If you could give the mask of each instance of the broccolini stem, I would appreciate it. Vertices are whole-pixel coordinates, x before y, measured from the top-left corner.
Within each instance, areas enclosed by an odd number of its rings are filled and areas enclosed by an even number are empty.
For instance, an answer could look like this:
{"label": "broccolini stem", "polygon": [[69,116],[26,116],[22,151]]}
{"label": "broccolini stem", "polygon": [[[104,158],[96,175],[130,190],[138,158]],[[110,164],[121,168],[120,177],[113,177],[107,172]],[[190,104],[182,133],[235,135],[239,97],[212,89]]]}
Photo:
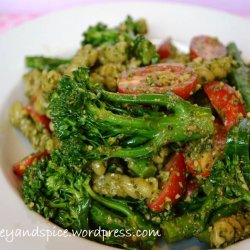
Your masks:
{"label": "broccolini stem", "polygon": [[168,243],[172,243],[181,240],[191,237],[196,234],[198,234],[203,231],[204,231],[207,220],[212,210],[214,209],[213,204],[214,200],[214,196],[210,195],[203,205],[199,211],[189,212],[179,217],[173,218],[175,219],[163,221],[162,226],[163,231],[164,235],[165,238]]}
{"label": "broccolini stem", "polygon": [[172,110],[177,111],[176,109],[181,105],[178,104],[183,104],[185,101],[175,95],[170,93],[162,94],[139,94],[135,95],[131,94],[119,94],[111,92],[103,91],[101,91],[102,96],[107,100],[120,103],[124,103],[143,104],[147,104],[165,106],[170,109],[174,109]]}
{"label": "broccolini stem", "polygon": [[161,146],[166,144],[170,138],[171,137],[167,137],[166,135],[168,131],[167,130],[163,130],[163,131],[158,133],[151,141],[141,146],[140,146],[133,148],[129,148],[117,149],[113,151],[112,151],[106,156],[109,158],[115,157],[128,158],[135,158],[147,156],[152,155],[152,154],[157,152]]}
{"label": "broccolini stem", "polygon": [[[121,115],[115,114],[110,111],[96,107],[93,105],[88,105],[88,110],[92,113],[94,114],[94,118],[99,121],[103,121],[107,122],[112,125],[117,125],[123,127],[135,128],[139,129],[143,128],[144,129],[153,130],[153,125],[150,121],[149,119],[148,123],[145,119],[141,118],[135,118],[127,117],[123,115]],[[155,131],[152,131],[152,134],[153,136]]]}
{"label": "broccolini stem", "polygon": [[49,200],[48,204],[50,207],[55,208],[66,208],[68,205],[68,203],[57,203],[50,201]]}
{"label": "broccolini stem", "polygon": [[163,221],[161,226],[164,234],[164,238],[166,239],[167,243],[173,243],[193,236],[193,234],[197,229],[198,228],[202,228],[202,221],[198,220],[195,220],[195,214],[194,212],[192,213],[188,213],[183,215],[183,216],[175,218],[175,219],[167,221]]}
{"label": "broccolini stem", "polygon": [[[130,127],[114,127],[111,132],[112,132],[113,135],[117,135],[121,134],[131,136],[133,136],[133,143],[131,141],[131,146],[133,144],[140,143],[139,144],[146,141],[147,140],[152,138],[158,132],[151,130],[153,131],[147,130],[133,128],[132,130]],[[135,138],[137,138],[135,143],[134,137]],[[127,144],[128,146],[130,143],[129,141]],[[102,126],[104,127],[103,123]]]}
{"label": "broccolini stem", "polygon": [[[163,94],[140,94],[136,95],[126,94],[121,94],[113,93],[105,91],[100,92],[106,100],[121,103],[146,104],[165,106],[169,109],[172,109],[175,113],[175,115],[181,115],[183,120],[177,119],[182,123],[186,125],[188,119],[192,118],[191,123],[201,128],[200,131],[202,131],[207,135],[213,133],[213,123],[212,121],[213,117],[210,109],[193,105],[174,94],[170,92]],[[156,123],[162,128],[166,126],[173,119],[174,115],[169,115],[169,116],[158,119]]]}
{"label": "broccolini stem", "polygon": [[[165,118],[164,128],[159,133],[154,136],[152,140],[145,144],[144,145],[132,148],[115,149],[114,151],[110,151],[107,155],[108,158],[117,157],[126,158],[134,158],[146,156],[151,155],[159,150],[159,148],[168,143],[173,141],[177,142],[178,141],[187,141],[191,140],[198,139],[206,135],[203,130],[198,130],[195,132],[187,130],[195,125],[199,121],[193,120],[189,117],[187,122],[185,118],[181,123],[179,117],[170,116]],[[204,130],[209,134],[213,131],[213,127],[211,125],[210,131]],[[200,120],[200,124],[203,122]]]}
{"label": "broccolini stem", "polygon": [[136,136],[133,137],[128,139],[124,144],[125,145],[131,147],[132,145],[132,147],[140,145],[144,143],[148,140],[146,136],[145,135],[143,136],[139,136],[138,133],[135,133]]}
{"label": "broccolini stem", "polygon": [[91,208],[90,211],[90,213],[95,224],[104,228],[112,230],[113,229],[123,229],[125,226],[124,222],[124,218],[121,217],[111,212],[105,208],[97,204],[99,203],[94,203]]}
{"label": "broccolini stem", "polygon": [[210,224],[212,224],[218,220],[223,217],[226,217],[231,215],[235,213],[241,209],[244,203],[245,202],[240,201],[238,202],[236,202],[223,207],[222,208],[217,210],[216,212],[212,217],[210,221]]}
{"label": "broccolini stem", "polygon": [[[133,118],[122,115],[114,114],[110,111],[96,107],[92,105],[88,106],[89,111],[93,116],[93,121],[97,120],[100,128],[102,123],[120,127],[122,132],[123,126],[125,130],[141,129],[145,135],[148,130],[151,134],[151,140],[144,145],[132,148],[117,148],[113,150],[102,148],[100,153],[109,158],[113,157],[130,158],[135,158],[153,154],[159,150],[159,148],[167,143],[175,141],[176,142],[187,141],[201,138],[208,135],[212,134],[214,130],[213,123],[213,117],[209,109],[195,106],[170,93],[166,93],[165,95],[159,94],[126,95],[107,92],[103,90],[104,99],[111,101],[118,102],[144,104],[158,104],[167,106],[175,111],[175,113],[166,116],[154,117],[149,118],[145,117]],[[143,135],[142,133],[138,133],[138,135]]]}
{"label": "broccolini stem", "polygon": [[206,113],[210,113],[210,109],[202,107],[198,107],[184,100],[171,92],[168,92],[164,94],[139,94],[135,95],[131,94],[120,94],[104,91],[101,92],[101,93],[105,100],[121,103],[143,104],[148,104],[152,105],[165,106],[169,109],[171,109],[177,114],[184,114],[188,112],[192,112],[196,110],[200,110]]}
{"label": "broccolini stem", "polygon": [[246,190],[241,186],[236,183],[234,187],[233,188],[234,192],[243,200],[250,204],[250,191]]}
{"label": "broccolini stem", "polygon": [[155,128],[156,130],[169,128],[172,132],[171,137],[180,136],[180,127],[183,134],[176,140],[179,141],[186,140],[187,134],[197,137],[192,139],[197,139],[207,135],[212,134],[214,130],[213,123],[213,117],[210,110],[211,109],[195,106],[190,103],[171,93],[161,94],[137,94],[139,95],[121,94],[113,93],[105,91],[101,91],[104,99],[115,102],[122,103],[147,104],[165,106],[170,109],[171,109],[176,113],[165,117],[158,118],[157,122],[154,118],[152,121],[147,123],[144,120],[143,128],[146,129],[147,125],[149,129]]}
{"label": "broccolini stem", "polygon": [[[88,177],[83,184],[86,191],[92,199],[98,202],[108,208],[113,209],[120,212],[126,216],[129,222],[129,223],[133,229],[138,229],[138,228],[147,230],[149,229],[153,229],[152,225],[149,223],[147,223],[141,215],[136,213],[137,212],[132,211],[128,205],[115,200],[110,199],[97,195],[91,188],[89,184],[90,178],[91,177]],[[155,239],[154,235],[153,238]]]}
{"label": "broccolini stem", "polygon": [[220,208],[225,206],[239,203],[240,199],[233,199],[231,200],[221,196],[216,199],[216,193],[211,193],[213,194],[209,195],[205,202],[202,206],[200,210],[186,213],[183,215],[167,221],[163,221],[162,226],[165,238],[167,242],[171,243],[197,235],[198,235],[205,230],[207,225],[208,219],[212,212]]}
{"label": "broccolini stem", "polygon": [[90,197],[96,201],[100,202],[102,204],[107,207],[115,210],[118,211],[127,216],[133,216],[133,212],[129,209],[123,205],[119,203],[113,201],[113,200],[97,195],[91,188],[89,184],[90,178],[88,177],[83,184],[85,189],[90,196]]}

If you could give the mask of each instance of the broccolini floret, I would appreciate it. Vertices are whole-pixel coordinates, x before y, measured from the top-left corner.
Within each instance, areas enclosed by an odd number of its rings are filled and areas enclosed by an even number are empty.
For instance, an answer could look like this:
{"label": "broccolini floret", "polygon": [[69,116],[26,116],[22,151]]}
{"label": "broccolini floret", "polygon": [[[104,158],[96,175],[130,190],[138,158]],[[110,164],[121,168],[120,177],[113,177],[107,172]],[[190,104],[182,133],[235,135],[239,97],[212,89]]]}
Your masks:
{"label": "broccolini floret", "polygon": [[140,60],[142,66],[143,65],[148,65],[157,63],[159,60],[159,55],[156,50],[154,45],[147,39],[143,36],[137,36],[132,42],[129,48],[131,54],[135,56],[136,59]]}
{"label": "broccolini floret", "polygon": [[87,31],[83,33],[84,40],[82,41],[82,45],[87,44],[92,44],[94,47],[99,46],[103,44],[114,44],[118,42],[120,40],[129,40],[133,39],[136,35],[141,34],[145,34],[147,31],[146,22],[142,19],[137,20],[139,21],[134,21],[129,15],[124,22],[119,25],[119,26],[114,28],[110,28],[106,25],[102,23],[98,23],[98,24],[94,26],[90,26]]}
{"label": "broccolini floret", "polygon": [[39,161],[35,161],[32,166],[29,167],[23,179],[22,191],[22,195],[26,204],[32,209],[44,216],[46,218],[65,228],[73,230],[88,229],[88,213],[90,200],[82,184],[85,179],[85,174],[71,171],[64,165],[60,165],[60,157],[56,153],[52,155],[52,159],[43,158]]}

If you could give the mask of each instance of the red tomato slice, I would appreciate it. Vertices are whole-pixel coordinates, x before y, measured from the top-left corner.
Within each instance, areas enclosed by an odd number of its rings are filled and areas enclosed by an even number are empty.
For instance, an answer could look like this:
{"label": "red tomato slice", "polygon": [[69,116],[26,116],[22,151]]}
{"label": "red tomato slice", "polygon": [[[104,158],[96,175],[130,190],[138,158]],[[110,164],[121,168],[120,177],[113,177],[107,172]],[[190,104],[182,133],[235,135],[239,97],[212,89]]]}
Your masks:
{"label": "red tomato slice", "polygon": [[50,120],[47,116],[43,115],[41,115],[35,111],[33,107],[32,106],[28,106],[27,108],[26,106],[26,110],[33,120],[43,125],[46,129],[50,131],[50,126],[49,128]]}
{"label": "red tomato slice", "polygon": [[220,57],[226,56],[227,52],[226,47],[216,38],[211,37],[203,35],[201,35],[193,38],[190,45],[190,56],[191,60],[192,60],[198,57],[208,60]]}
{"label": "red tomato slice", "polygon": [[32,165],[32,164],[35,160],[39,160],[43,157],[48,157],[48,153],[46,152],[42,152],[40,153],[35,153],[30,155],[26,157],[22,160],[13,165],[13,170],[15,174],[21,177],[25,172],[28,167]]}
{"label": "red tomato slice", "polygon": [[162,184],[162,189],[159,194],[155,199],[151,200],[148,201],[148,207],[152,210],[156,212],[160,212],[164,210],[166,202],[170,201],[172,205],[176,204],[177,201],[185,194],[186,188],[186,169],[183,156],[182,153],[176,153],[170,160],[167,164],[166,167],[166,171],[170,172],[169,178],[168,178],[167,182]]}
{"label": "red tomato slice", "polygon": [[172,46],[171,41],[172,40],[168,39],[162,43],[159,47],[157,51],[160,57],[160,59],[166,59],[170,57],[172,53]]}
{"label": "red tomato slice", "polygon": [[210,149],[206,149],[193,159],[190,155],[190,144],[187,145],[185,155],[185,163],[187,167],[188,172],[192,174],[193,176],[198,177],[205,178],[209,176],[212,168],[215,162],[223,153],[226,140],[227,133],[225,127],[217,121],[214,124],[215,129],[215,133],[212,140],[212,146]]}
{"label": "red tomato slice", "polygon": [[232,126],[238,122],[239,117],[245,117],[246,115],[246,111],[244,107],[242,98],[240,95],[238,91],[237,91],[232,87],[225,83],[221,82],[212,82],[209,84],[204,85],[204,90],[211,102],[213,106],[216,110],[223,121],[224,124],[228,132]]}
{"label": "red tomato slice", "polygon": [[118,92],[123,93],[132,94],[151,93],[155,93],[162,94],[171,91],[177,95],[185,99],[188,98],[195,89],[197,85],[197,75],[195,75],[193,68],[187,67],[182,64],[176,63],[167,63],[165,64],[157,64],[139,68],[128,71],[123,73],[121,78],[118,82]]}

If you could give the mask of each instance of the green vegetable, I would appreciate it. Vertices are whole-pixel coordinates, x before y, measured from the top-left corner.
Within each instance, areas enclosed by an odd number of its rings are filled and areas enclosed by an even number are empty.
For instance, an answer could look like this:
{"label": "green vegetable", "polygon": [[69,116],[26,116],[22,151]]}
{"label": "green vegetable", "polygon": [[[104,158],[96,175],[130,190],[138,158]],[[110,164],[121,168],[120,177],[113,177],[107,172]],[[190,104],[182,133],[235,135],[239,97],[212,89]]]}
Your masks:
{"label": "green vegetable", "polygon": [[91,219],[94,221],[95,225],[99,225],[103,228],[108,229],[106,230],[119,229],[125,229],[126,226],[127,228],[126,222],[127,224],[126,219],[125,219],[121,216],[117,215],[109,210],[102,206],[98,205],[98,203],[94,203],[92,206],[90,211]]}
{"label": "green vegetable", "polygon": [[46,218],[65,228],[72,230],[88,229],[89,225],[88,220],[89,203],[90,199],[82,184],[85,179],[85,175],[80,173],[70,171],[65,165],[60,165],[60,160],[55,153],[52,160],[48,160],[47,158],[42,158],[41,160],[34,163],[28,168],[24,176],[22,187],[22,195],[25,202],[29,207],[42,215]]}
{"label": "green vegetable", "polygon": [[83,33],[84,40],[82,41],[82,45],[88,44],[92,44],[95,47],[99,46],[103,44],[111,44],[111,45],[116,43],[120,40],[130,40],[134,38],[137,34],[145,34],[147,30],[146,25],[144,20],[140,19],[138,21],[134,21],[129,15],[126,20],[117,27],[113,28],[108,28],[108,26],[102,23],[98,23],[98,24],[94,26],[90,26],[87,31]]}
{"label": "green vegetable", "polygon": [[[88,70],[84,68],[79,68],[74,74],[74,79],[66,76],[59,82],[57,90],[53,92],[49,107],[56,136],[63,142],[70,146],[69,140],[76,140],[78,146],[75,155],[79,154],[79,159],[86,160],[117,157],[122,158],[130,158],[147,157],[158,151],[165,144],[171,142],[187,141],[204,137],[213,133],[213,118],[209,109],[195,106],[171,93],[160,94],[125,95],[107,92],[99,88],[91,89],[89,85],[89,77]],[[151,107],[145,107],[145,115],[137,116],[133,116],[126,107],[120,108],[118,113],[111,108],[112,105],[116,106],[123,103],[132,104],[148,104],[166,107],[174,113],[163,117],[163,113],[154,111],[154,116],[149,116]],[[127,139],[139,136],[147,138],[146,142],[134,147],[121,147]],[[68,151],[72,151],[69,146]]]}
{"label": "green vegetable", "polygon": [[237,47],[235,43],[230,43],[227,48],[228,49],[228,53],[237,61],[239,65],[237,67],[233,68],[231,73],[230,76],[231,81],[236,87],[240,92],[245,102],[245,104],[247,111],[250,111],[250,69],[244,63],[243,59],[241,58],[241,54]]}
{"label": "green vegetable", "polygon": [[141,158],[143,159],[127,159],[128,165],[128,169],[131,171],[132,175],[133,175],[141,177],[146,178],[154,176],[157,170],[157,169],[152,161],[148,161],[150,160],[146,158]]}
{"label": "green vegetable", "polygon": [[139,137],[134,137],[128,138],[125,142],[124,140],[124,145],[131,147],[136,146],[137,146],[146,142],[147,140],[147,138],[138,136]]}
{"label": "green vegetable", "polygon": [[106,25],[102,23],[98,23],[98,24],[94,26],[90,26],[87,31],[83,33],[84,39],[82,42],[82,45],[88,44],[92,44],[95,47],[105,43],[114,44],[118,41],[118,37],[119,35],[118,31],[113,29],[109,29]]}
{"label": "green vegetable", "polygon": [[242,169],[244,177],[249,187],[250,185],[250,161],[249,156],[250,150],[249,152],[250,144],[250,119],[248,118],[244,118],[246,119],[241,119],[238,124],[233,127],[230,131],[227,137],[227,140],[225,150],[225,154],[230,156],[237,155],[239,156]]}
{"label": "green vegetable", "polygon": [[198,211],[190,212],[185,213],[181,216],[169,220],[163,221],[161,225],[163,232],[165,240],[169,243],[173,243],[193,236],[196,234],[198,234],[204,230],[208,219],[210,214],[214,208],[213,204],[214,202],[214,196],[209,196],[202,206]]}
{"label": "green vegetable", "polygon": [[26,67],[42,70],[47,69],[47,70],[51,70],[56,68],[61,65],[66,64],[67,64],[71,61],[68,59],[52,58],[40,56],[29,56],[25,58],[25,61]]}
{"label": "green vegetable", "polygon": [[211,192],[218,191],[223,195],[228,198],[233,198],[241,200],[247,203],[250,203],[250,193],[245,181],[242,170],[241,171],[239,158],[236,154],[236,156],[229,158],[224,159],[224,161],[217,161],[215,165],[213,166],[210,178],[206,182],[208,188],[210,184],[211,190],[207,189],[207,192]]}
{"label": "green vegetable", "polygon": [[241,211],[243,208],[244,202],[237,202],[223,207],[217,210],[214,215],[212,215],[210,220],[210,224],[212,224],[219,220],[220,218],[227,217],[233,214],[235,214],[238,212],[236,211]]}
{"label": "green vegetable", "polygon": [[155,46],[148,40],[143,36],[137,36],[135,40],[132,43],[130,47],[130,53],[136,57],[136,59],[140,60],[141,61],[141,65],[145,65],[154,64],[158,62],[159,60],[159,55],[156,50]]}
{"label": "green vegetable", "polygon": [[[104,242],[108,245],[112,245],[119,246],[126,248],[130,248],[137,249],[137,242],[133,242],[130,237],[125,237],[126,230],[125,227],[126,227],[124,218],[111,212],[107,209],[97,203],[94,203],[90,210],[90,217],[94,224],[101,227],[102,229],[109,230],[115,230],[113,229],[120,230],[124,235],[124,237],[120,236],[118,237],[114,237],[114,235],[108,235],[108,231],[106,237],[102,238],[99,239],[100,242]],[[92,240],[96,240],[99,238],[95,238]]]}

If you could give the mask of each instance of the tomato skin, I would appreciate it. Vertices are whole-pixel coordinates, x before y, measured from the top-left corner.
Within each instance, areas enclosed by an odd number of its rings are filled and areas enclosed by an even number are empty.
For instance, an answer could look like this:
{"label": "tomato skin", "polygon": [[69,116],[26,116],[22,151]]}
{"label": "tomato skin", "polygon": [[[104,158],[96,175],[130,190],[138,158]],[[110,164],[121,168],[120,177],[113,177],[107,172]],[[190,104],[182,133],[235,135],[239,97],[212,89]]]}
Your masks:
{"label": "tomato skin", "polygon": [[246,117],[246,111],[244,107],[242,99],[240,95],[234,88],[227,84],[222,82],[212,82],[203,86],[204,90],[211,102],[213,106],[223,121],[224,124],[228,132],[232,126],[238,122],[240,116]]}
{"label": "tomato skin", "polygon": [[157,51],[160,57],[160,59],[166,59],[170,57],[172,53],[172,50],[171,41],[172,40],[168,39],[164,41],[159,47]]}
{"label": "tomato skin", "polygon": [[49,128],[50,120],[47,116],[43,115],[41,115],[35,111],[33,107],[31,106],[27,106],[26,109],[27,113],[29,114],[32,119],[40,124],[42,124],[49,132],[50,130],[50,126]]}
{"label": "tomato skin", "polygon": [[163,64],[157,64],[139,68],[128,71],[123,73],[118,83],[118,93],[132,94],[153,93],[162,94],[171,91],[177,95],[185,99],[189,97],[196,88],[197,84],[197,76],[194,72],[194,69],[179,63],[167,63]]}
{"label": "tomato skin", "polygon": [[206,60],[210,60],[216,58],[226,56],[227,52],[226,48],[220,41],[215,38],[203,35],[198,36],[194,37],[193,38],[190,45],[190,59],[193,60],[198,57],[200,57]]}
{"label": "tomato skin", "polygon": [[176,204],[181,197],[185,194],[186,190],[186,169],[184,161],[184,157],[182,153],[178,152],[173,156],[167,164],[165,169],[167,170],[165,171],[170,171],[170,175],[168,180],[166,183],[162,183],[162,189],[159,194],[153,201],[149,200],[147,203],[148,207],[155,212],[159,212],[164,211],[166,201],[170,201],[172,205]]}
{"label": "tomato skin", "polygon": [[26,170],[35,160],[39,160],[43,157],[47,157],[50,155],[46,152],[42,152],[38,153],[35,153],[30,155],[26,157],[22,160],[13,165],[13,170],[15,174],[21,177],[23,176],[26,171]]}
{"label": "tomato skin", "polygon": [[219,120],[215,120],[214,124],[215,128],[215,132],[213,140],[213,148],[217,151],[215,152],[219,152],[220,156],[224,151],[227,136],[227,132],[225,126]]}
{"label": "tomato skin", "polygon": [[172,90],[172,92],[184,99],[187,99],[192,93],[196,88],[197,84],[196,80],[195,82],[194,82],[190,84],[182,85],[180,84],[179,86],[175,86]]}
{"label": "tomato skin", "polygon": [[206,178],[210,175],[211,171],[211,169],[213,166],[215,162],[223,153],[226,141],[227,133],[227,132],[223,124],[222,125],[219,121],[215,121],[214,124],[215,129],[215,133],[212,140],[212,148],[203,152],[195,159],[190,158],[187,154],[189,150],[188,146],[186,147],[185,162],[188,171],[192,176],[200,178]]}

